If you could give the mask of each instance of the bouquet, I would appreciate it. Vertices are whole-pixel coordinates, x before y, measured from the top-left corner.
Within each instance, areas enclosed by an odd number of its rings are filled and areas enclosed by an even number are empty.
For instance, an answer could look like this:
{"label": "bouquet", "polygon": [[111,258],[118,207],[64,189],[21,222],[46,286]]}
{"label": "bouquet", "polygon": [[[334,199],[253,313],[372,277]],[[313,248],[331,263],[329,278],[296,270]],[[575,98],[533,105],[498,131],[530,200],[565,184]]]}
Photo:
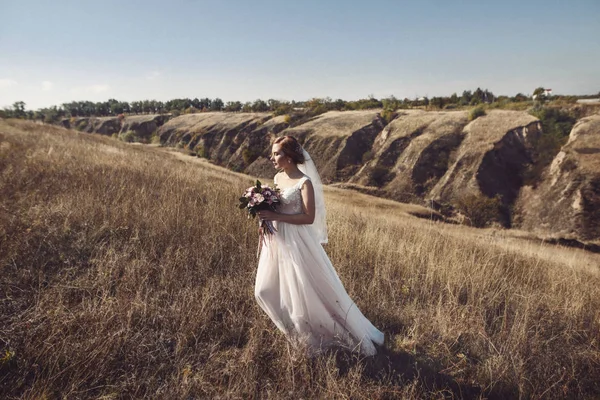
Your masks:
{"label": "bouquet", "polygon": [[[252,218],[256,217],[258,211],[265,210],[275,211],[277,205],[280,204],[280,196],[278,187],[272,188],[267,185],[262,185],[260,181],[257,180],[255,186],[247,188],[243,196],[239,198],[240,203],[239,208],[248,210],[248,218],[252,217]],[[271,221],[261,221],[261,225],[263,234],[274,234],[276,230]]]}

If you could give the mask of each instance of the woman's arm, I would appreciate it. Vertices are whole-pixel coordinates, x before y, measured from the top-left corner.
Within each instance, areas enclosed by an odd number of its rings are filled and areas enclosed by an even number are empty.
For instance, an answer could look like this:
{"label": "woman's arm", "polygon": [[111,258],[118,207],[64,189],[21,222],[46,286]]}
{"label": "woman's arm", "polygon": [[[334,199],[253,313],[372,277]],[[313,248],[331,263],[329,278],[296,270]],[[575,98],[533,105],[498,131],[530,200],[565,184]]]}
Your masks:
{"label": "woman's arm", "polygon": [[312,184],[309,180],[306,180],[301,189],[303,204],[303,213],[290,215],[288,214],[284,214],[271,211],[259,211],[258,215],[262,220],[279,221],[296,225],[313,224],[315,217],[315,207],[314,190]]}

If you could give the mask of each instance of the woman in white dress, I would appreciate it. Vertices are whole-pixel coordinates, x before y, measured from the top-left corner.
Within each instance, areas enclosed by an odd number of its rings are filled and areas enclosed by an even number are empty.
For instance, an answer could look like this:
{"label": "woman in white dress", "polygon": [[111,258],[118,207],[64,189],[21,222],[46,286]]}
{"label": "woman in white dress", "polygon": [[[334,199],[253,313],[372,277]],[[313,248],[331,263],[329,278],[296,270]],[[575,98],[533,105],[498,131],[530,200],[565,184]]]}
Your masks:
{"label": "woman in white dress", "polygon": [[280,187],[282,202],[275,211],[259,211],[261,220],[272,221],[278,231],[267,237],[262,246],[256,278],[255,295],[260,306],[287,337],[306,346],[309,354],[314,355],[331,346],[340,346],[356,350],[365,355],[373,355],[377,352],[374,344],[383,345],[384,334],[376,329],[351,300],[321,244],[327,242],[327,235],[322,184],[313,162],[294,137],[284,135],[273,142],[271,160],[274,167],[281,170],[274,178],[276,186]]}

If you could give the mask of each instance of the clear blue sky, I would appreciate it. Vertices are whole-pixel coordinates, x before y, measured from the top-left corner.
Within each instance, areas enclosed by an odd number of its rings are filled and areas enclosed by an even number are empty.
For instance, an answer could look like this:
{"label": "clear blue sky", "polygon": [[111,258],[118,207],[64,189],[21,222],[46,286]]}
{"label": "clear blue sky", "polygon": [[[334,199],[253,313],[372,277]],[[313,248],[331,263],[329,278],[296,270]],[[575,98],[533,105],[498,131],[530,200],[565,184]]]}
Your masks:
{"label": "clear blue sky", "polygon": [[257,99],[303,100],[326,96],[351,100],[373,95],[379,98],[388,96],[405,97],[447,95],[467,89],[486,88],[497,94],[531,93],[538,86],[553,88],[555,94],[591,94],[600,92],[600,0],[407,1],[395,0],[352,1],[330,0],[274,1],[200,0],[161,1],[149,0],[96,1],[82,0],[0,0],[0,108],[22,99],[32,109],[74,100],[100,101],[112,98],[129,101],[147,99],[167,100],[178,97],[219,97],[225,100],[251,101]]}

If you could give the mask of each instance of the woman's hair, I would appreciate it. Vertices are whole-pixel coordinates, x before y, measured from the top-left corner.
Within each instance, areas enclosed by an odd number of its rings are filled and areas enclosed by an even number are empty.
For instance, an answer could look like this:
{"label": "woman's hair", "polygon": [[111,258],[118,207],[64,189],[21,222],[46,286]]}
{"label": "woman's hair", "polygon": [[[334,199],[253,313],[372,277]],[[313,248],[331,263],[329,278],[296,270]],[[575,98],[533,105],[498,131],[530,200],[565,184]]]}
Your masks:
{"label": "woman's hair", "polygon": [[282,136],[277,138],[273,142],[273,144],[280,144],[281,148],[285,155],[289,156],[295,164],[304,164],[305,160],[302,147],[295,137],[291,136]]}

